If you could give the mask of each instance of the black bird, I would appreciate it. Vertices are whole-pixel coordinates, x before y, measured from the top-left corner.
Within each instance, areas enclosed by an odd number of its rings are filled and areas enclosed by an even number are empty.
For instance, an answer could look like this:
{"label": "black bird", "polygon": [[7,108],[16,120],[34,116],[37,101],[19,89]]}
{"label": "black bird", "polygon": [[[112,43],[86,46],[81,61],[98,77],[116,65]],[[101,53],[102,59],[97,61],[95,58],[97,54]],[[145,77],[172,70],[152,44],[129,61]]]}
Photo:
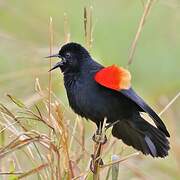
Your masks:
{"label": "black bird", "polygon": [[[81,116],[94,122],[99,129],[101,124],[103,124],[104,118],[107,118],[107,123],[112,125],[112,132],[113,136],[121,140],[126,144],[133,147],[146,155],[150,155],[153,157],[164,157],[168,155],[168,150],[170,149],[167,137],[170,137],[169,133],[161,119],[145,101],[139,96],[136,93],[131,87],[130,82],[131,77],[129,72],[121,67],[114,66],[105,67],[95,61],[84,47],[77,43],[73,42],[66,44],[60,49],[59,53],[46,58],[54,57],[58,57],[62,60],[56,64],[51,70],[58,68],[60,68],[64,76],[64,86],[65,86],[69,103],[74,112]],[[156,127],[149,123],[141,117],[140,112],[144,112],[148,114],[154,122]]]}

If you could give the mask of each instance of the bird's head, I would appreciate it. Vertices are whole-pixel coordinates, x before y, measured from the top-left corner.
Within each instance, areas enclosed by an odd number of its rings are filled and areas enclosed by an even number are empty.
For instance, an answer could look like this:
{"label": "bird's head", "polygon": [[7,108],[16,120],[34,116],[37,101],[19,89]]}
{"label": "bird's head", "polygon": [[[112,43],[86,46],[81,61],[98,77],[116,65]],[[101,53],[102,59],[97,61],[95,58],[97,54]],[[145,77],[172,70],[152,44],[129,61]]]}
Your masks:
{"label": "bird's head", "polygon": [[57,57],[61,59],[61,61],[60,61],[51,69],[49,70],[51,71],[57,68],[60,68],[63,73],[72,72],[78,72],[84,62],[88,60],[90,56],[87,50],[79,44],[78,43],[70,42],[72,43],[68,43],[63,46],[62,47],[59,52],[60,53],[56,54],[46,57],[48,58]]}

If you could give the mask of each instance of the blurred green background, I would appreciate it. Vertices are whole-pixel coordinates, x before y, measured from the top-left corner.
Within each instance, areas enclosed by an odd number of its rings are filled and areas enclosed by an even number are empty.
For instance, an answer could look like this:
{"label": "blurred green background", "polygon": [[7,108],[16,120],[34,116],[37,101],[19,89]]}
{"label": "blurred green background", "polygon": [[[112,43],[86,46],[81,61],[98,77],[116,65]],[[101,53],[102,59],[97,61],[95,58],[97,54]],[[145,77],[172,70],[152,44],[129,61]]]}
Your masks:
{"label": "blurred green background", "polygon": [[[34,93],[34,88],[35,78],[38,77],[41,83],[42,88],[46,89],[48,85],[48,61],[43,58],[49,54],[49,39],[48,28],[50,15],[53,19],[54,37],[54,52],[57,52],[64,39],[64,13],[67,14],[70,29],[71,41],[75,41],[84,44],[83,13],[84,6],[93,6],[93,44],[91,52],[94,58],[105,65],[117,64],[126,67],[130,47],[138,26],[139,21],[143,11],[143,0],[114,0],[110,1],[96,0],[89,1],[81,0],[76,0],[72,1],[68,0],[33,0],[29,1],[21,0],[0,0],[0,101],[5,103],[9,102],[5,96],[6,92],[12,94],[28,103]],[[129,67],[132,74],[132,83],[137,92],[151,104],[157,112],[160,112],[163,108],[180,90],[180,0],[158,0],[154,5],[146,23],[139,41],[132,65]],[[52,76],[53,80],[53,90],[57,96],[61,98],[65,104],[68,104],[62,80],[62,76],[58,71],[54,71]],[[179,168],[174,160],[172,154],[163,164],[162,169],[166,170],[167,166],[171,177],[179,178],[177,173],[173,172]],[[179,111],[180,103],[178,99],[171,108],[173,115],[178,137],[180,136],[178,132],[180,123],[178,121],[180,115]],[[163,118],[170,130],[174,130],[171,124],[171,117],[165,113]],[[170,168],[172,162],[175,163]],[[179,140],[177,137],[177,144]]]}

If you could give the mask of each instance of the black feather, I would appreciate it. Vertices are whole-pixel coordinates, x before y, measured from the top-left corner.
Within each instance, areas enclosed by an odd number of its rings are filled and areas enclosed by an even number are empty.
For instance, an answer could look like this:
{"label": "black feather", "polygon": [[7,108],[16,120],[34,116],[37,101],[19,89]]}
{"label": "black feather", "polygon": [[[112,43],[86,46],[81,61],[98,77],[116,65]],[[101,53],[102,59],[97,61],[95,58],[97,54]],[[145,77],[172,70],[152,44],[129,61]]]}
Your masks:
{"label": "black feather", "polygon": [[[135,115],[137,116],[133,116],[133,119],[127,119],[118,123],[113,127],[112,132],[113,136],[118,137],[116,138],[122,139],[123,142],[133,147],[138,150],[139,150],[145,154],[151,154],[151,156],[156,157],[164,157],[168,155],[168,150],[170,149],[168,140],[167,139],[165,135],[161,131],[150,124],[143,119],[140,115]],[[161,136],[161,138],[158,137]]]}
{"label": "black feather", "polygon": [[166,134],[167,137],[170,137],[170,135],[165,126],[163,122],[158,115],[154,112],[152,108],[148,106],[142,98],[137,95],[135,91],[131,88],[127,90],[121,90],[120,93],[121,93],[130,99],[134,102],[139,106],[141,107],[143,111],[149,114],[154,121],[157,127]]}

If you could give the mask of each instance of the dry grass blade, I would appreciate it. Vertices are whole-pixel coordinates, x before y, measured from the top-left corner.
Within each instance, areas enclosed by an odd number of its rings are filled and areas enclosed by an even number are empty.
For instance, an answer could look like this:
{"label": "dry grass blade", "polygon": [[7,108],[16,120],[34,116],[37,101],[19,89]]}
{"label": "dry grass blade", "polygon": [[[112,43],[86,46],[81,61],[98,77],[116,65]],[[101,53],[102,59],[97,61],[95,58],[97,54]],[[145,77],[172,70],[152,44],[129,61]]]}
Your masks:
{"label": "dry grass blade", "polygon": [[169,107],[170,109],[170,107],[180,96],[180,92],[166,105],[165,107],[159,114],[160,117]]}
{"label": "dry grass blade", "polygon": [[13,123],[7,125],[3,128],[1,128],[0,133],[1,134],[2,133],[11,126],[15,125],[17,122],[13,122]]}
{"label": "dry grass blade", "polygon": [[[52,82],[52,78],[51,71],[49,71],[48,87],[48,118],[51,125],[51,98]],[[50,17],[49,22],[49,50],[50,56],[54,53],[52,52],[53,50],[53,26],[52,17]],[[49,152],[51,156],[51,161],[53,161],[53,155],[51,150],[51,146],[50,145]],[[52,67],[52,61],[50,57],[49,62],[49,69],[53,68]],[[51,128],[49,131],[49,137],[51,137]],[[54,177],[52,173],[51,178],[53,180],[54,180]]]}
{"label": "dry grass blade", "polygon": [[42,90],[40,85],[39,80],[37,77],[35,80],[35,90],[38,94],[44,98],[45,96]]}
{"label": "dry grass blade", "polygon": [[36,104],[35,107],[40,117],[40,119],[43,119],[42,115],[40,111],[40,110]]}
{"label": "dry grass blade", "polygon": [[124,161],[128,159],[139,155],[141,153],[137,152],[135,153],[134,153],[122,158],[119,160],[108,163],[104,165],[101,165],[100,168],[105,168],[113,165]]}
{"label": "dry grass blade", "polygon": [[73,180],[82,179],[86,179],[86,178],[90,172],[90,170],[89,170],[85,172],[84,172],[77,176],[72,179]]}
{"label": "dry grass blade", "polygon": [[68,18],[66,13],[64,13],[64,42],[66,43],[70,42],[70,36],[69,23]]}
{"label": "dry grass blade", "polygon": [[17,122],[24,131],[27,131],[27,129],[16,117],[9,109],[2,104],[0,102],[0,113],[1,111],[4,115],[5,114],[10,117],[16,122]]}
{"label": "dry grass blade", "polygon": [[[18,149],[20,149],[25,146],[27,147],[21,151],[26,152],[26,153],[29,159],[32,160],[33,164],[36,164],[33,152],[35,149],[36,153],[35,153],[41,160],[41,162],[43,162],[43,158],[36,145],[35,142],[39,140],[36,140],[38,139],[29,141],[28,139],[23,139],[25,138],[24,133],[28,133],[28,131],[25,126],[21,124],[21,120],[26,120],[33,119],[37,118],[37,120],[42,120],[37,116],[30,110],[19,100],[17,98],[10,95],[7,96],[19,107],[25,111],[24,113],[27,113],[32,115],[36,117],[35,118],[27,117],[19,117],[15,115],[9,110],[4,106],[1,107],[3,111],[2,112],[2,116],[6,123],[4,125],[5,128],[2,129],[2,133],[5,129],[6,130],[10,131],[13,135],[14,136],[18,137],[15,139],[7,145],[4,145],[4,147],[0,149],[0,154],[1,158],[11,153],[15,154],[14,152]],[[19,123],[22,128],[23,129],[19,129],[18,124],[19,126]],[[15,120],[15,122],[11,123],[10,119],[11,120]],[[32,141],[32,145],[28,146],[25,145],[29,145]],[[15,125],[16,123],[16,127]],[[27,153],[26,151],[27,149]]]}
{"label": "dry grass blade", "polygon": [[84,7],[84,23],[85,39],[85,43],[88,50],[90,50],[92,46],[93,39],[92,38],[92,6],[88,8],[86,7]]}
{"label": "dry grass blade", "polygon": [[39,134],[38,132],[32,131],[30,132],[23,133],[21,134],[7,145],[4,147],[0,149],[0,158],[2,158],[6,155],[16,150],[24,147],[25,146],[29,145],[31,143],[37,142],[41,144],[41,145],[47,149],[49,149],[51,146],[51,150],[58,156],[59,156],[59,153],[57,148],[50,140],[47,136]]}
{"label": "dry grass blade", "polygon": [[[51,75],[51,71],[49,71],[49,75],[48,86],[49,87],[48,90],[48,101],[49,117],[49,122],[51,122],[51,94],[52,84],[51,80],[52,76]],[[53,38],[53,28],[52,21],[52,17],[50,17],[49,26],[49,40],[50,50],[49,48],[50,52],[50,56],[52,55]],[[49,69],[51,69],[52,65],[51,57],[50,59],[49,57]]]}
{"label": "dry grass blade", "polygon": [[75,120],[74,127],[73,126],[72,136],[70,141],[69,148],[71,150],[72,145],[74,138],[76,129],[78,122],[78,115]]}
{"label": "dry grass blade", "polygon": [[68,130],[66,125],[65,124],[62,113],[60,106],[57,101],[55,104],[56,120],[59,127],[58,129],[60,129],[59,131],[61,138],[61,142],[62,148],[65,153],[64,156],[66,160],[66,162],[68,169],[68,179],[72,179],[74,176],[74,174],[70,158],[69,151],[69,146],[68,142],[69,142]]}
{"label": "dry grass blade", "polygon": [[49,163],[44,163],[46,164],[43,164],[25,173],[19,176],[18,179],[21,179],[31,175],[35,173],[37,173],[45,168],[47,168],[49,165]]}
{"label": "dry grass blade", "polygon": [[24,172],[0,172],[0,175],[15,175],[24,174]]}
{"label": "dry grass blade", "polygon": [[155,0],[147,0],[147,2],[144,8],[144,11],[142,17],[141,17],[137,32],[136,33],[136,34],[131,46],[129,55],[128,60],[128,64],[129,66],[132,62],[135,52],[137,45],[137,43],[139,39],[144,25],[147,17],[152,7],[152,5],[154,1]]}
{"label": "dry grass blade", "polygon": [[[38,141],[38,137],[32,138],[26,138],[25,140],[23,135],[22,135],[18,137],[11,142],[6,146],[5,147],[0,149],[0,159],[7,155],[8,154],[16,150],[17,149],[19,149],[33,142]],[[20,139],[24,138],[23,139],[23,140]]]}
{"label": "dry grass blade", "polygon": [[9,94],[7,94],[7,98],[8,96],[11,100],[13,102],[19,107],[22,108],[26,108],[25,104],[23,103],[21,103],[23,102],[13,96]]}
{"label": "dry grass blade", "polygon": [[85,126],[84,119],[82,118],[77,117],[78,127],[78,128],[80,131],[80,139],[79,137],[80,142],[79,140],[81,147],[81,153],[80,157],[83,157],[85,152]]}
{"label": "dry grass blade", "polygon": [[87,36],[87,9],[88,8],[84,7],[84,31],[85,35],[84,33],[85,38],[85,42],[87,46],[87,38],[86,40]]}

